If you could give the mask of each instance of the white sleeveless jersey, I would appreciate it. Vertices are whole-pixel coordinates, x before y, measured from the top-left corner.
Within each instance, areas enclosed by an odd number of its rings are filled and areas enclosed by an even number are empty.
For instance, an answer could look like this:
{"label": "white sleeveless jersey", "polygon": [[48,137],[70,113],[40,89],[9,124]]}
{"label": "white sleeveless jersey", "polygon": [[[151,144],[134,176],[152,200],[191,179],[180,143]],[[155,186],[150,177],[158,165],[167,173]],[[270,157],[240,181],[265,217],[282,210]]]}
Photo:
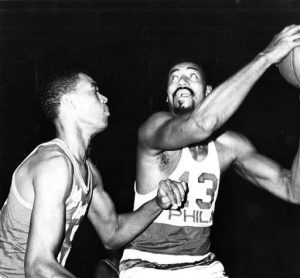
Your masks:
{"label": "white sleeveless jersey", "polygon": [[[24,260],[27,244],[31,215],[33,206],[21,197],[17,190],[15,182],[15,173],[17,170],[13,174],[10,192],[8,197],[0,212],[0,277],[7,277],[11,278],[18,277],[25,277],[24,270]],[[36,152],[39,147],[51,145],[56,145],[60,147],[71,161],[74,171],[71,193],[66,200],[66,221],[64,237],[62,243],[57,259],[60,264],[64,265],[70,250],[72,241],[75,233],[80,223],[82,218],[85,214],[92,195],[92,176],[89,163],[87,161],[88,175],[88,181],[87,186],[84,182],[80,173],[78,165],[74,158],[62,140],[55,139],[51,141],[40,145],[33,150],[17,169],[31,156]]]}
{"label": "white sleeveless jersey", "polygon": [[[129,259],[126,254],[135,254],[139,250],[143,254],[147,252],[158,254],[162,254],[186,256],[203,256],[209,252],[210,244],[209,238],[210,232],[210,227],[213,223],[213,214],[219,187],[220,169],[217,152],[214,142],[208,143],[208,154],[203,160],[199,162],[194,159],[191,154],[189,148],[182,149],[181,157],[177,166],[169,178],[178,181],[188,180],[188,190],[187,199],[184,206],[177,210],[172,209],[164,210],[148,228],[128,246],[124,253],[123,259]],[[135,196],[134,209],[136,209],[149,200],[156,196],[157,188],[151,192],[143,195],[135,192]],[[148,261],[150,259],[146,254]],[[186,258],[188,262],[190,258]]]}

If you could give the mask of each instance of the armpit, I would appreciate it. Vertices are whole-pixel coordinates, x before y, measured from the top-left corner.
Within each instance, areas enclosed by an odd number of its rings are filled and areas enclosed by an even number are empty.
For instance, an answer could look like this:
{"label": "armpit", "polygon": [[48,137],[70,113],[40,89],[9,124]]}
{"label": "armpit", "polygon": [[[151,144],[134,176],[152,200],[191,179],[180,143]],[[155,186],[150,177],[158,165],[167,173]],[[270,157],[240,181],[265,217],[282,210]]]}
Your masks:
{"label": "armpit", "polygon": [[157,157],[157,158],[159,161],[159,167],[161,171],[167,170],[166,169],[170,161],[170,155],[166,152],[164,152],[160,154]]}

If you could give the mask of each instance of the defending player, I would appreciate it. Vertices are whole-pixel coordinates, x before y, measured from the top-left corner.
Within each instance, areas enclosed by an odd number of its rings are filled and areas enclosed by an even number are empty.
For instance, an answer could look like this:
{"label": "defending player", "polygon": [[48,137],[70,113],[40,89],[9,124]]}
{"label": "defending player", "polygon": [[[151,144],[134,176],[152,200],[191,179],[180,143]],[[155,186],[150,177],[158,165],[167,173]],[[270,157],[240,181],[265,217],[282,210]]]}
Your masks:
{"label": "defending player", "polygon": [[141,232],[160,214],[161,210],[174,205],[175,207],[181,204],[186,189],[184,184],[173,182],[168,179],[160,182],[157,192],[153,198],[138,210],[132,213],[117,215],[112,201],[104,189],[100,173],[88,157],[90,142],[93,136],[107,128],[109,113],[106,97],[100,94],[96,82],[89,76],[80,72],[71,72],[57,75],[47,83],[41,93],[42,105],[46,114],[54,122],[57,133],[57,138],[49,142],[39,145],[21,164],[13,174],[11,190],[9,196],[0,213],[0,277],[4,278],[27,277],[75,277],[63,267],[70,251],[73,238],[82,218],[88,210],[88,216],[105,246],[109,248],[117,248],[131,240]]}

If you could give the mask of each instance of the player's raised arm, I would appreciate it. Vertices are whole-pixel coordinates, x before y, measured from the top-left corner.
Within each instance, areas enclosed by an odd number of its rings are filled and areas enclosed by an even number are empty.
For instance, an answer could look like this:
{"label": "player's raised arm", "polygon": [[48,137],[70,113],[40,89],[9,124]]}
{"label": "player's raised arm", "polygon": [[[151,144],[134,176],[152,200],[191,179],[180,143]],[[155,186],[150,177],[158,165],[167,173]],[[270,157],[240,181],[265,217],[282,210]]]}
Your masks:
{"label": "player's raised arm", "polygon": [[157,216],[161,213],[162,209],[166,209],[172,207],[175,209],[181,206],[187,190],[186,184],[172,181],[170,180],[161,181],[158,189],[157,196],[152,199],[143,205],[138,209],[132,212],[124,214],[117,214],[114,204],[108,194],[104,191],[100,175],[95,177],[97,183],[93,193],[93,197],[89,211],[88,216],[106,248],[111,249],[119,248],[126,244],[137,236],[147,228]]}
{"label": "player's raised arm", "polygon": [[25,273],[27,278],[39,277],[43,278],[54,277],[74,278],[74,276],[57,262],[57,257],[64,231],[65,225],[65,201],[69,193],[71,186],[71,166],[67,158],[61,155],[50,155],[37,165],[33,171],[33,182],[35,195],[27,248],[25,256]]}
{"label": "player's raised arm", "polygon": [[300,45],[300,25],[292,25],[285,28],[278,34],[277,34],[264,51],[257,55],[251,62],[230,78],[219,86],[210,94],[208,96],[195,112],[196,119],[203,119],[208,121],[215,128],[217,128],[225,122],[236,110],[254,84],[270,65],[275,64],[282,60],[291,50]]}
{"label": "player's raised arm", "polygon": [[292,25],[285,28],[278,34],[274,38],[269,45],[250,62],[239,71],[216,88],[210,93],[210,89],[206,84],[201,69],[196,65],[192,63],[182,63],[174,66],[169,73],[168,88],[168,101],[170,108],[170,114],[161,112],[154,115],[150,118],[141,127],[139,131],[139,146],[147,149],[160,150],[170,150],[175,149],[208,139],[214,131],[215,131],[227,121],[238,108],[249,92],[252,87],[270,65],[277,63],[282,59],[294,48],[300,45],[300,25]]}

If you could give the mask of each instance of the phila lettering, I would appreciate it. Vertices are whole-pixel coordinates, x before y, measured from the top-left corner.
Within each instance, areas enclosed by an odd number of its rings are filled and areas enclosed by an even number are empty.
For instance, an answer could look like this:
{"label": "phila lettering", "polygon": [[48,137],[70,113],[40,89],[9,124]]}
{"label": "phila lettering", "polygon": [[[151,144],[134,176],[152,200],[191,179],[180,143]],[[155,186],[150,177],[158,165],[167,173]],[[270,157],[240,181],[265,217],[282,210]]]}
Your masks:
{"label": "phila lettering", "polygon": [[[218,185],[218,179],[215,175],[211,173],[207,173],[203,172],[199,176],[195,184],[193,185],[197,187],[197,196],[188,196],[188,200],[185,202],[184,207],[179,210],[169,210],[168,220],[180,218],[184,223],[197,223],[210,224],[212,221],[213,211],[212,207],[215,199],[215,195]],[[187,171],[180,176],[179,181],[190,183],[194,181],[189,181],[189,172]]]}

